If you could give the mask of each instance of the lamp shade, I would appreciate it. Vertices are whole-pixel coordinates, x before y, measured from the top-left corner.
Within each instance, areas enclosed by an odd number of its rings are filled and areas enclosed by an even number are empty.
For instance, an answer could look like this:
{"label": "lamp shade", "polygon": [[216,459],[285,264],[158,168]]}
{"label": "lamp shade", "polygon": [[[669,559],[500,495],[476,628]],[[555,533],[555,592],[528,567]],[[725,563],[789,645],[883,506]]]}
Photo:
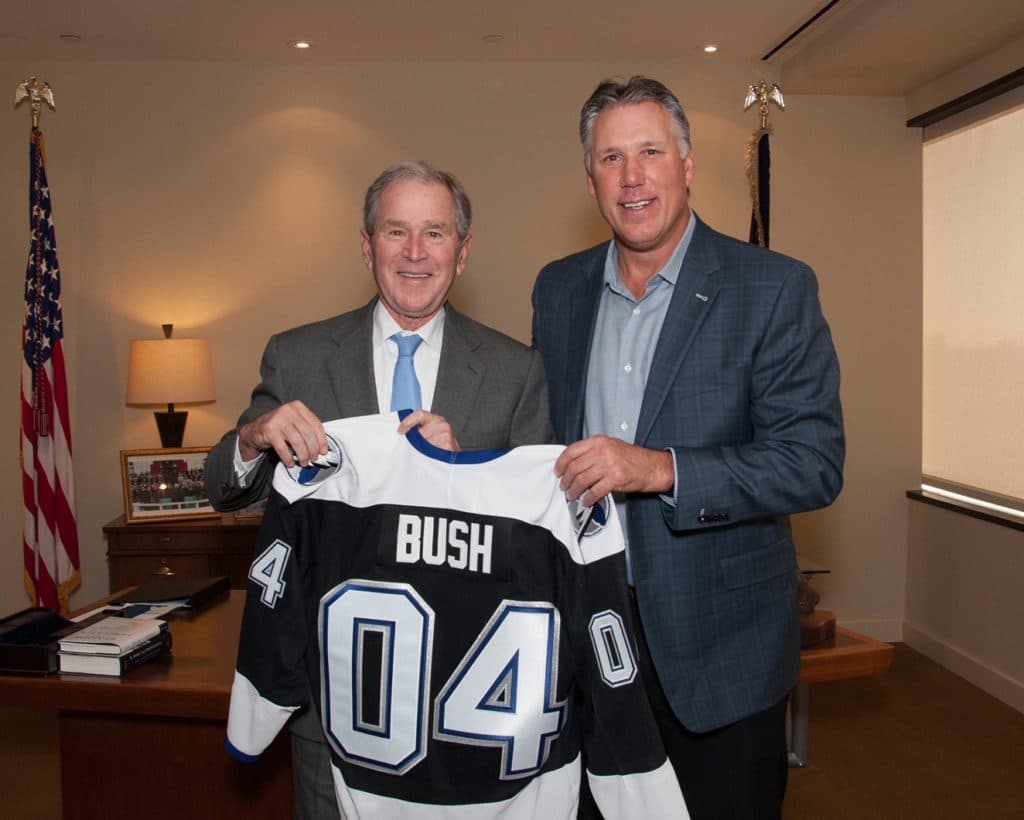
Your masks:
{"label": "lamp shade", "polygon": [[215,395],[208,343],[205,339],[166,338],[157,340],[133,340],[131,344],[126,403],[131,405],[200,403],[215,401]]}

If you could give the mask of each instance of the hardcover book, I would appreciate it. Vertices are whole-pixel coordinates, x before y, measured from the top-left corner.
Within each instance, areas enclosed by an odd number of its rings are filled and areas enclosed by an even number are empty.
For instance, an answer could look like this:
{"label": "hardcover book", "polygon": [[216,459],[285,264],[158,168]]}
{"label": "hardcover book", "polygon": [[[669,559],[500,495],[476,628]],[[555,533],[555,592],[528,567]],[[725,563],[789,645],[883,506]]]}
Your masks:
{"label": "hardcover book", "polygon": [[156,619],[141,619],[127,618],[111,615],[98,620],[64,638],[59,641],[59,653],[93,654],[113,656],[119,656],[167,630],[167,622]]}
{"label": "hardcover book", "polygon": [[59,655],[60,673],[65,673],[119,676],[161,655],[172,647],[172,632],[164,631],[120,655],[90,654],[60,651]]}

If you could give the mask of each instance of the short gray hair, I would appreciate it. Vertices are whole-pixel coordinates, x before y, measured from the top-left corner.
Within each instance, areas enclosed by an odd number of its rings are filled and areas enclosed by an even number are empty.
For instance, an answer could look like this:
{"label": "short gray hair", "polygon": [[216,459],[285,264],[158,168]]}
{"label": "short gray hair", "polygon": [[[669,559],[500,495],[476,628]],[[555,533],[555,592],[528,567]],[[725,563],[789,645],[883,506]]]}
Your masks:
{"label": "short gray hair", "polygon": [[426,162],[418,161],[405,161],[391,166],[383,171],[373,182],[366,191],[363,210],[364,229],[367,235],[371,236],[376,232],[379,199],[387,187],[396,182],[412,179],[425,183],[443,185],[451,193],[456,209],[456,230],[460,240],[465,240],[470,231],[472,218],[472,208],[469,198],[461,184],[452,174],[434,168]]}
{"label": "short gray hair", "polygon": [[654,102],[662,106],[671,116],[681,157],[685,159],[691,151],[690,125],[684,109],[676,96],[664,85],[658,81],[641,75],[635,75],[626,82],[613,78],[602,81],[586,101],[581,111],[579,131],[584,150],[584,160],[587,170],[590,171],[590,153],[594,123],[601,112],[610,107],[648,102]]}

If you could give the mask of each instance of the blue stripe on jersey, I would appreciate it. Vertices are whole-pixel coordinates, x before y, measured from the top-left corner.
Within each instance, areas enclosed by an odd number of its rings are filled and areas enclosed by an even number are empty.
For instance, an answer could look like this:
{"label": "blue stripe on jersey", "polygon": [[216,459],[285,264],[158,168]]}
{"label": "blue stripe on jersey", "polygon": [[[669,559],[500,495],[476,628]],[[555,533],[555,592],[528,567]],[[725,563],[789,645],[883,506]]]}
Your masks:
{"label": "blue stripe on jersey", "polygon": [[[406,434],[407,441],[418,451],[429,458],[446,463],[455,464],[474,464],[485,463],[496,459],[508,453],[509,449],[494,449],[454,452],[437,447],[426,440],[419,431],[419,428],[414,428]],[[407,409],[398,411],[399,419],[403,420],[413,411]]]}

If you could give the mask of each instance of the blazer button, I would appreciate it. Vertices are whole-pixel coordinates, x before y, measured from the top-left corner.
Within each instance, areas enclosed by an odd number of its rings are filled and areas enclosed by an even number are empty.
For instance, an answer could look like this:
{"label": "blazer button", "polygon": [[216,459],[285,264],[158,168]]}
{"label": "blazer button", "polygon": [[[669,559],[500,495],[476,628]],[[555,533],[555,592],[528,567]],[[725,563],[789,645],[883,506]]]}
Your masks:
{"label": "blazer button", "polygon": [[728,514],[724,512],[706,512],[703,509],[699,515],[699,523],[707,523],[720,522],[729,520]]}

